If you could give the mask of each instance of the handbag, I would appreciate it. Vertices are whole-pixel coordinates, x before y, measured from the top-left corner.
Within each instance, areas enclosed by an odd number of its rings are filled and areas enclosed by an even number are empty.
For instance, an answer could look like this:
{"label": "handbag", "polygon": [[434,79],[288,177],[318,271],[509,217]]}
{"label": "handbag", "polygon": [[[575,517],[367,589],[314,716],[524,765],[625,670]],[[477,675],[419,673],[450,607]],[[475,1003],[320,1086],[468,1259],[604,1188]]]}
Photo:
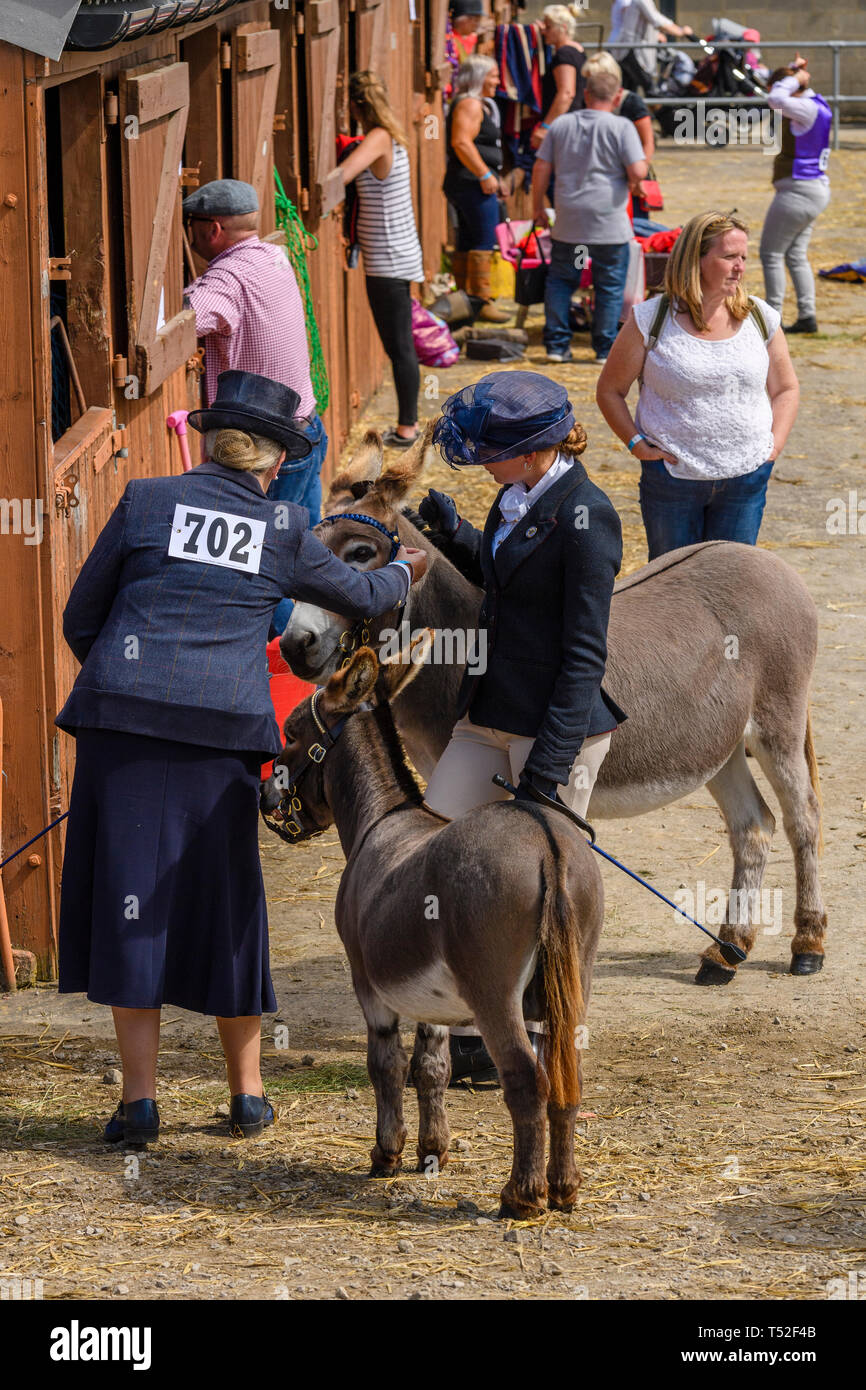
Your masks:
{"label": "handbag", "polygon": [[444,368],[451,366],[458,360],[460,349],[449,331],[448,326],[413,298],[411,302],[412,330],[414,344],[419,363],[429,366]]}
{"label": "handbag", "polygon": [[[541,242],[537,230],[533,229],[526,241],[525,245],[519,249],[515,271],[515,302],[520,306],[527,307],[544,302],[545,285],[550,261],[545,259]],[[541,264],[526,268],[523,263],[527,256],[530,243],[534,236]]]}
{"label": "handbag", "polygon": [[662,210],[664,206],[663,197],[660,186],[655,177],[653,168],[650,164],[647,177],[642,182],[643,194],[640,200],[644,208],[648,211]]}

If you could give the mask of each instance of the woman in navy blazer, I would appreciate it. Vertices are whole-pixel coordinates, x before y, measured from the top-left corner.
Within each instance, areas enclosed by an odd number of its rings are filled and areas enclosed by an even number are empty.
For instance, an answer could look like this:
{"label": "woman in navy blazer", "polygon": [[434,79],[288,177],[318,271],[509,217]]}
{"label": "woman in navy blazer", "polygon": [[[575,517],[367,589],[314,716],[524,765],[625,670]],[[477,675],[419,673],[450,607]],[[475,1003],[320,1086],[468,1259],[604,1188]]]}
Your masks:
{"label": "woman in navy blazer", "polygon": [[223,372],[212,408],[190,415],[190,423],[205,433],[209,461],[181,476],[131,480],[76,580],[64,614],[64,636],[83,667],[56,723],[78,740],[62,877],[58,987],[112,1006],[123,1067],[123,1098],[104,1135],[109,1141],[148,1142],[159,1135],[155,1094],[160,1008],[165,1003],[216,1016],[225,1055],[234,1132],[255,1135],[274,1120],[259,1074],[261,1013],[277,1009],[268,967],[267,919],[257,837],[260,766],[282,747],[269,693],[266,644],[274,606],[287,595],[359,618],[398,608],[425,565],[421,553],[403,550],[379,572],[359,573],[342,563],[307,528],[306,512],[292,504],[269,501],[264,494],[284,459],[309,453],[295,391],[253,373]]}
{"label": "woman in navy blazer", "polygon": [[[563,387],[534,372],[496,372],[447,400],[432,438],[451,465],[481,464],[502,485],[482,532],[459,518],[453,500],[432,490],[420,505],[421,514],[439,534],[442,550],[485,594],[479,621],[486,638],[486,669],[464,677],[453,736],[427,783],[426,803],[447,819],[463,815],[473,807],[509,796],[491,782],[497,773],[518,786],[517,799],[533,799],[532,788],[562,799],[573,811],[585,816],[598,771],[623,712],[603,688],[610,601],[622,554],[621,523],[610,500],[589,478],[579,459],[587,441]],[[474,1030],[469,1039],[452,1042],[452,1074],[457,1077],[492,1066]]]}

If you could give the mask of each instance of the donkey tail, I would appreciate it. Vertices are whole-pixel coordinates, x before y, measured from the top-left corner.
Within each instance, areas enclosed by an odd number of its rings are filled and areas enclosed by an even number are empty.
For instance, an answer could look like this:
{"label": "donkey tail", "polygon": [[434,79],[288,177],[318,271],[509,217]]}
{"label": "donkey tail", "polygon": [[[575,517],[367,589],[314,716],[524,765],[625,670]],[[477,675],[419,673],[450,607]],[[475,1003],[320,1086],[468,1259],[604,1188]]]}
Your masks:
{"label": "donkey tail", "polygon": [[804,753],[806,758],[811,784],[817,798],[820,820],[818,847],[818,853],[823,853],[824,846],[823,829],[823,805],[818,765],[813,738],[810,707],[808,705],[804,743]]}
{"label": "donkey tail", "polygon": [[539,939],[539,950],[546,1002],[546,1036],[544,1050],[544,1063],[550,1087],[550,1101],[559,1108],[575,1107],[581,1098],[575,1034],[584,1012],[580,972],[578,920],[566,884],[567,857],[554,840],[551,845],[552,854],[544,859],[544,894]]}

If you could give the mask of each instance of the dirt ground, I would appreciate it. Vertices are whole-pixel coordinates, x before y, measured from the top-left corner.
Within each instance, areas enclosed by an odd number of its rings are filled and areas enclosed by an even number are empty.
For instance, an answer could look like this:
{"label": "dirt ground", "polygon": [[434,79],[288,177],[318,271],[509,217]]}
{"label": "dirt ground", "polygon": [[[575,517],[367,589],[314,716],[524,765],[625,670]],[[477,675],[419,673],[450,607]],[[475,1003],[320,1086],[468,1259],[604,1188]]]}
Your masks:
{"label": "dirt ground", "polygon": [[[866,288],[818,281],[819,337],[790,342],[803,391],[799,419],[772,481],[761,544],[777,550],[806,578],[820,613],[821,640],[812,705],[826,811],[823,880],[830,923],[826,969],[814,979],[787,976],[794,893],[791,856],[779,825],[765,886],[780,891],[784,922],[769,922],[731,988],[701,991],[692,983],[702,937],[639,887],[605,865],[606,920],[591,1002],[579,1159],[585,1177],[576,1211],[520,1227],[493,1219],[510,1160],[510,1125],[498,1089],[448,1093],[455,1145],[451,1164],[434,1180],[409,1172],[386,1182],[366,1178],[375,1112],[365,1069],[362,1021],[332,919],[342,860],[335,834],[293,850],[261,831],[279,1018],[265,1021],[265,1076],[280,1122],[257,1142],[233,1141],[216,1110],[227,1098],[213,1021],[166,1009],[159,1098],[164,1138],[145,1155],[108,1153],[99,1133],[120,1092],[102,1077],[117,1061],[108,1011],[45,986],[0,1001],[0,1279],[41,1278],[45,1298],[258,1299],[825,1299],[854,1272],[866,1297],[866,952],[863,935],[866,888],[866,734],[863,665],[866,660],[866,520],[841,536],[827,533],[828,502],[858,493],[864,458],[862,397],[866,368]],[[669,892],[703,877],[708,891],[727,888],[730,863],[718,812],[703,792],[649,817],[601,824],[600,843]],[[737,207],[758,231],[769,196],[770,160],[757,150],[675,148],[664,142],[655,161],[671,226],[704,206]],[[590,439],[584,462],[623,514],[628,570],[645,559],[637,498],[637,467],[606,429],[593,403],[596,370],[580,338],[575,365],[548,369],[567,384]],[[824,267],[862,255],[866,222],[866,132],[846,131],[842,150],[832,156],[833,201],[814,232],[812,262]],[[428,480],[455,493],[462,510],[480,521],[496,486],[439,468]],[[463,363],[438,378],[443,395],[484,373]],[[381,425],[394,418],[391,388],[381,391],[365,421]],[[535,314],[528,365],[544,364]],[[755,234],[749,285],[762,291]],[[406,1102],[411,1152],[416,1100],[410,1090]]]}

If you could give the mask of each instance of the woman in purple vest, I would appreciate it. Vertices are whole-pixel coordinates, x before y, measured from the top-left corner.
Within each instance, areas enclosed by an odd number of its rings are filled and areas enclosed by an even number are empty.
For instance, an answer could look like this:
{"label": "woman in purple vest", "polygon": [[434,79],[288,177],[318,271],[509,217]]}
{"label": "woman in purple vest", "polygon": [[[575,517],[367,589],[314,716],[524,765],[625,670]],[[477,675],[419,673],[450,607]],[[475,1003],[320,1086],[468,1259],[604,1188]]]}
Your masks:
{"label": "woman in purple vest", "polygon": [[797,299],[798,319],[783,330],[787,333],[817,333],[814,277],[807,258],[807,249],[815,220],[830,201],[830,186],[826,171],[829,155],[832,112],[827,102],[812,89],[805,59],[797,56],[791,65],[773,72],[768,100],[771,107],[782,114],[782,145],[774,161],[773,181],[776,192],[765,219],[760,248],[767,303],[781,312],[785,291],[785,264],[791,275]]}

